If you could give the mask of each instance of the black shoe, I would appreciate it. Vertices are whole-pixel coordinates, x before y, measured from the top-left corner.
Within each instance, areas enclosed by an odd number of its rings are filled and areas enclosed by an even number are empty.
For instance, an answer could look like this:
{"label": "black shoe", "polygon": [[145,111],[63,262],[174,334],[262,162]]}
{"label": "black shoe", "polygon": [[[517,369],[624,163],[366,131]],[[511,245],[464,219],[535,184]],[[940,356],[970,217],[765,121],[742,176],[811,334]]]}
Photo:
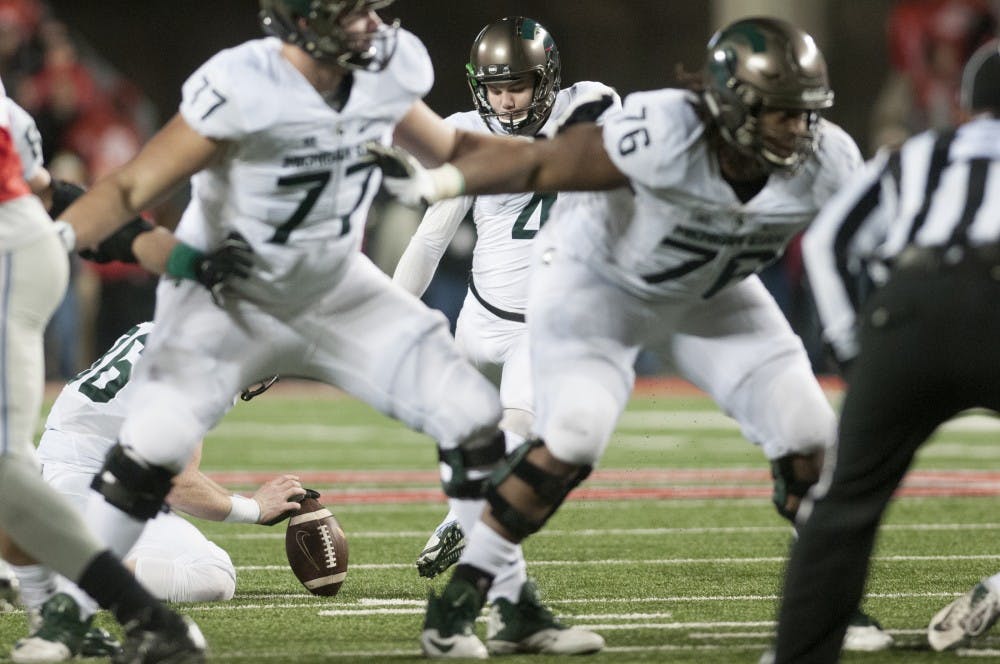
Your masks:
{"label": "black shoe", "polygon": [[135,621],[126,626],[125,641],[121,652],[111,658],[112,664],[201,664],[205,662],[206,642],[200,630],[195,623],[188,618],[171,612],[166,623],[151,627]]}

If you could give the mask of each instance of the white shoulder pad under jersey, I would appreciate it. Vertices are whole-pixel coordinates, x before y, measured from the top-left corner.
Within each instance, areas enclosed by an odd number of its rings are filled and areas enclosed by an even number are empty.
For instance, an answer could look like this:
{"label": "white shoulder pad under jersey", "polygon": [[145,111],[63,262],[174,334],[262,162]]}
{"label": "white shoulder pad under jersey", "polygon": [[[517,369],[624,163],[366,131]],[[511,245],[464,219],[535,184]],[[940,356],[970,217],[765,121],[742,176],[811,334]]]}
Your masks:
{"label": "white shoulder pad under jersey", "polygon": [[[618,169],[632,181],[651,187],[670,187],[681,182],[686,171],[687,161],[686,153],[692,144],[701,138],[705,127],[694,112],[692,94],[677,88],[629,94],[625,99],[621,110],[605,116],[603,133],[605,150]],[[643,149],[653,145],[656,149]]]}
{"label": "white shoulder pad under jersey", "polygon": [[8,97],[4,97],[3,102],[9,112],[11,134],[22,165],[22,170],[25,180],[30,180],[43,166],[42,139],[34,119],[21,107]]}
{"label": "white shoulder pad under jersey", "polygon": [[[353,72],[347,102],[337,111],[282,54],[282,42],[273,38],[253,40],[215,55],[185,82],[180,112],[191,127],[202,135],[231,142],[223,157],[192,177],[192,198],[176,232],[179,238],[203,250],[218,243],[229,231],[240,231],[257,253],[258,269],[235,288],[243,295],[273,302],[314,296],[308,286],[326,290],[331,267],[360,246],[368,211],[382,178],[363,147],[371,140],[389,144],[396,124],[429,89],[434,80],[428,52],[413,34],[400,30],[397,48],[387,68],[380,72]],[[300,282],[296,287],[284,282],[293,273]]]}
{"label": "white shoulder pad under jersey", "polygon": [[132,391],[128,385],[135,365],[145,348],[147,338],[153,327],[153,323],[147,322],[135,326],[116,340],[109,350],[89,367],[67,383],[53,404],[45,423],[46,432],[53,430],[63,435],[55,436],[43,436],[38,448],[38,456],[42,463],[67,463],[83,468],[91,467],[95,472],[100,468],[107,451],[115,442],[128,410],[128,403]]}
{"label": "white shoulder pad under jersey", "polygon": [[605,110],[598,122],[602,122],[609,116],[622,108],[621,98],[614,89],[600,82],[588,81],[580,81],[567,88],[562,89],[558,94],[549,119],[539,133],[546,134],[553,124],[557,122],[567,108],[571,107],[576,100],[587,95],[607,94],[612,96],[613,102],[611,106]]}
{"label": "white shoulder pad under jersey", "polygon": [[813,190],[815,201],[820,207],[842,187],[863,166],[863,159],[859,149],[854,141],[844,130],[834,123],[821,119],[817,130],[819,134],[818,147],[815,157],[809,161],[819,165],[814,181]]}

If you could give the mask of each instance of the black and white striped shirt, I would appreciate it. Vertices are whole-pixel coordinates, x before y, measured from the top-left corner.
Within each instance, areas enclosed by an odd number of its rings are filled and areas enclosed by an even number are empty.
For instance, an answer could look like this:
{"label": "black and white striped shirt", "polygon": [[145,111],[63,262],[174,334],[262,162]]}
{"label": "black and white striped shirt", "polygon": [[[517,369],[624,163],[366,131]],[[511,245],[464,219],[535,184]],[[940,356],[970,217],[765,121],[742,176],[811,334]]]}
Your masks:
{"label": "black and white striped shirt", "polygon": [[867,271],[878,281],[878,266],[887,264],[908,245],[943,249],[1000,243],[1000,138],[1000,119],[984,118],[971,121],[955,130],[926,132],[908,140],[898,152],[880,151],[850,183],[828,202],[809,229],[803,241],[804,259],[826,337],[840,359],[852,358],[857,352],[855,321],[860,302],[858,291],[859,277]]}

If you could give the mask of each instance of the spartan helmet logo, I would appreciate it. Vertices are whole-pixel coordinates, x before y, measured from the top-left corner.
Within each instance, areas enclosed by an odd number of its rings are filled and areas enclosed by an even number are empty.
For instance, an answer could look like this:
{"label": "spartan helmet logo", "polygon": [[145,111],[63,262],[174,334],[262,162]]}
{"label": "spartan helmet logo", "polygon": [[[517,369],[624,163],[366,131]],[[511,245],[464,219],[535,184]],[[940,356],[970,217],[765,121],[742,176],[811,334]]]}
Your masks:
{"label": "spartan helmet logo", "polygon": [[[490,130],[512,134],[533,135],[538,132],[550,116],[560,85],[560,61],[557,47],[546,29],[533,19],[522,17],[510,17],[497,20],[484,27],[473,43],[466,75],[476,108]],[[532,100],[529,106],[514,113],[497,112],[489,102],[486,86],[493,83],[506,83],[526,76],[531,77],[533,84]]]}
{"label": "spartan helmet logo", "polygon": [[[808,34],[785,21],[771,18],[750,18],[738,21],[717,32],[708,42],[706,66],[703,75],[705,87],[704,100],[724,139],[743,153],[752,156],[770,169],[794,170],[816,150],[815,126],[819,118],[819,111],[833,105],[833,93],[830,88],[825,60],[812,38]],[[762,109],[809,111],[809,134],[801,137],[791,155],[783,156],[769,149],[759,130],[758,119]]]}

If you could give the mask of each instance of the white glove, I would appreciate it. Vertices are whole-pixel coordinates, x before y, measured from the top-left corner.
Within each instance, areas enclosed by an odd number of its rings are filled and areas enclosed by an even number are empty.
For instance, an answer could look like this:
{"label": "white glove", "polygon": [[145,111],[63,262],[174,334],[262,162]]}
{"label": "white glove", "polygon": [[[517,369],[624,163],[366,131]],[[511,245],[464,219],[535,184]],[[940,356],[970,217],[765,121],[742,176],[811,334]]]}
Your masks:
{"label": "white glove", "polygon": [[401,148],[389,146],[376,142],[368,142],[365,147],[375,164],[383,171],[383,185],[388,192],[402,203],[409,206],[428,205],[444,199],[462,195],[465,188],[464,176],[456,167],[447,163],[435,169],[426,169],[411,155]]}

